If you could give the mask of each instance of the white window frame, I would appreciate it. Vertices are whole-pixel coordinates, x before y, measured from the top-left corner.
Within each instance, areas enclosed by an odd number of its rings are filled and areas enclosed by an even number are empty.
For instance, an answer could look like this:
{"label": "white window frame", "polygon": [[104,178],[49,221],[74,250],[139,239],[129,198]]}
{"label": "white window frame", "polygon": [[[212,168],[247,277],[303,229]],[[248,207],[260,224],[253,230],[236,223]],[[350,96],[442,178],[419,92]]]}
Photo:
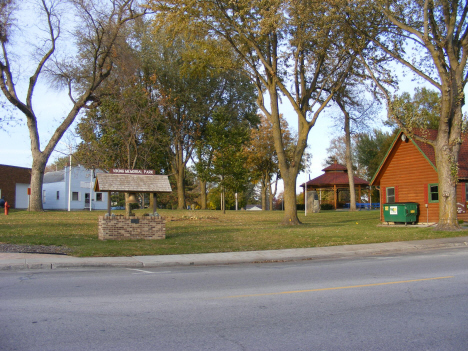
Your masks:
{"label": "white window frame", "polygon": [[[387,187],[386,190],[386,203],[395,203],[395,187]],[[392,189],[394,194],[389,196],[389,189]],[[390,199],[388,198],[393,197],[393,201],[388,200]]]}

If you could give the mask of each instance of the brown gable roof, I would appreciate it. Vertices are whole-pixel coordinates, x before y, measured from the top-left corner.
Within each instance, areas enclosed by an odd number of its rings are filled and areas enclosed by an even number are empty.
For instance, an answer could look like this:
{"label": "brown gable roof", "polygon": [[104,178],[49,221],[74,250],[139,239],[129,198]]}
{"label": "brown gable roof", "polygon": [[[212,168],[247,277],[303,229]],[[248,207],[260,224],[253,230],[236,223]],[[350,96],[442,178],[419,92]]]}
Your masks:
{"label": "brown gable roof", "polygon": [[[458,179],[468,179],[468,134],[462,135],[462,143],[460,147],[458,167]],[[436,169],[436,162],[434,148],[430,145],[426,143],[409,138],[409,139],[418,149],[433,167]],[[386,155],[382,161],[377,171],[371,181],[371,185],[373,185],[385,163],[387,159],[395,145],[397,140],[404,134],[403,131],[400,131],[395,138]],[[432,129],[428,130],[424,130],[414,131],[414,134],[423,137],[425,137],[430,140],[435,140],[439,131]]]}
{"label": "brown gable roof", "polygon": [[147,193],[167,193],[172,192],[168,177],[167,175],[140,175],[118,174],[101,173],[96,175],[95,191],[109,191],[124,192]]}

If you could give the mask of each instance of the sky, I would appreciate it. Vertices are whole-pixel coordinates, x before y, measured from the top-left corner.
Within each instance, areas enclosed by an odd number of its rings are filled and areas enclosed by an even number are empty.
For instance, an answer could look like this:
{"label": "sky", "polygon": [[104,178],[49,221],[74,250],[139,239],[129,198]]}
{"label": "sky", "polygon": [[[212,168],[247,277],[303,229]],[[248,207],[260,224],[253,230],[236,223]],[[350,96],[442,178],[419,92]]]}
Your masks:
{"label": "sky", "polygon": [[[39,118],[39,133],[43,150],[53,132],[71,108],[70,100],[65,92],[52,89],[45,80],[40,80],[33,99],[33,106]],[[301,189],[299,185],[322,174],[322,171],[327,154],[326,150],[329,146],[330,140],[338,135],[339,131],[330,117],[323,113],[319,117],[315,126],[311,129],[308,139],[308,152],[312,154],[312,161],[309,169],[299,175],[297,179],[297,194]],[[0,164],[24,167],[31,167],[32,161],[30,141],[24,117],[16,113],[21,121],[19,125],[0,128]],[[69,131],[62,139],[48,162],[52,164],[54,160],[67,154],[70,145],[76,145],[78,141],[73,139]],[[291,106],[285,104],[280,107],[280,111],[287,119],[290,126],[297,130],[297,117]],[[411,81],[412,74],[408,74],[400,86],[400,92],[406,91],[412,94],[415,87],[421,84]],[[27,59],[23,59],[21,69],[23,81],[27,82],[27,78],[32,66],[28,66]],[[26,94],[27,85],[18,84],[18,94],[23,102]],[[382,127],[379,121],[385,118],[385,107],[383,107],[375,127]],[[23,40],[29,36],[22,31],[18,37]],[[24,55],[28,59],[27,53],[19,51],[17,55]],[[74,132],[77,120],[69,130]],[[37,30],[32,23],[29,30]],[[282,192],[282,184],[279,184],[279,192]],[[0,109],[0,114],[5,115],[5,111]],[[5,101],[5,97],[1,96],[0,101]],[[282,99],[286,103],[288,99]]]}

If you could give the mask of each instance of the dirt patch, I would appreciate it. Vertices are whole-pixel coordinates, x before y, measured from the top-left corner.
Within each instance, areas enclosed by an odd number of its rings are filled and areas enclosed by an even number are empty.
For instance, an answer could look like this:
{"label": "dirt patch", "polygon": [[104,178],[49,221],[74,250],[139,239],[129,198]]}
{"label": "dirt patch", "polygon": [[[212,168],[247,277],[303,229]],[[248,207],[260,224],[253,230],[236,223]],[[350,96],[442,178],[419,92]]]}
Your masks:
{"label": "dirt patch", "polygon": [[52,254],[57,254],[66,255],[71,253],[71,249],[62,246],[30,245],[8,244],[0,243],[0,252],[19,253],[29,253]]}

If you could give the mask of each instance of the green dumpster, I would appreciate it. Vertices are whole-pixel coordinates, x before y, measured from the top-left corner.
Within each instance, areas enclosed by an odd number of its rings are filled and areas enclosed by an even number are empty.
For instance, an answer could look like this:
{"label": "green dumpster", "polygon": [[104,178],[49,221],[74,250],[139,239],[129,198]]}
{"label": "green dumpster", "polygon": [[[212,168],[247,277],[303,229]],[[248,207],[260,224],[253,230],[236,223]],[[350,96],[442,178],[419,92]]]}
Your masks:
{"label": "green dumpster", "polygon": [[406,202],[404,203],[385,203],[383,208],[384,220],[386,222],[403,223],[407,224],[408,223],[412,223],[412,224],[416,223],[416,218],[418,214],[418,204],[413,202]]}

